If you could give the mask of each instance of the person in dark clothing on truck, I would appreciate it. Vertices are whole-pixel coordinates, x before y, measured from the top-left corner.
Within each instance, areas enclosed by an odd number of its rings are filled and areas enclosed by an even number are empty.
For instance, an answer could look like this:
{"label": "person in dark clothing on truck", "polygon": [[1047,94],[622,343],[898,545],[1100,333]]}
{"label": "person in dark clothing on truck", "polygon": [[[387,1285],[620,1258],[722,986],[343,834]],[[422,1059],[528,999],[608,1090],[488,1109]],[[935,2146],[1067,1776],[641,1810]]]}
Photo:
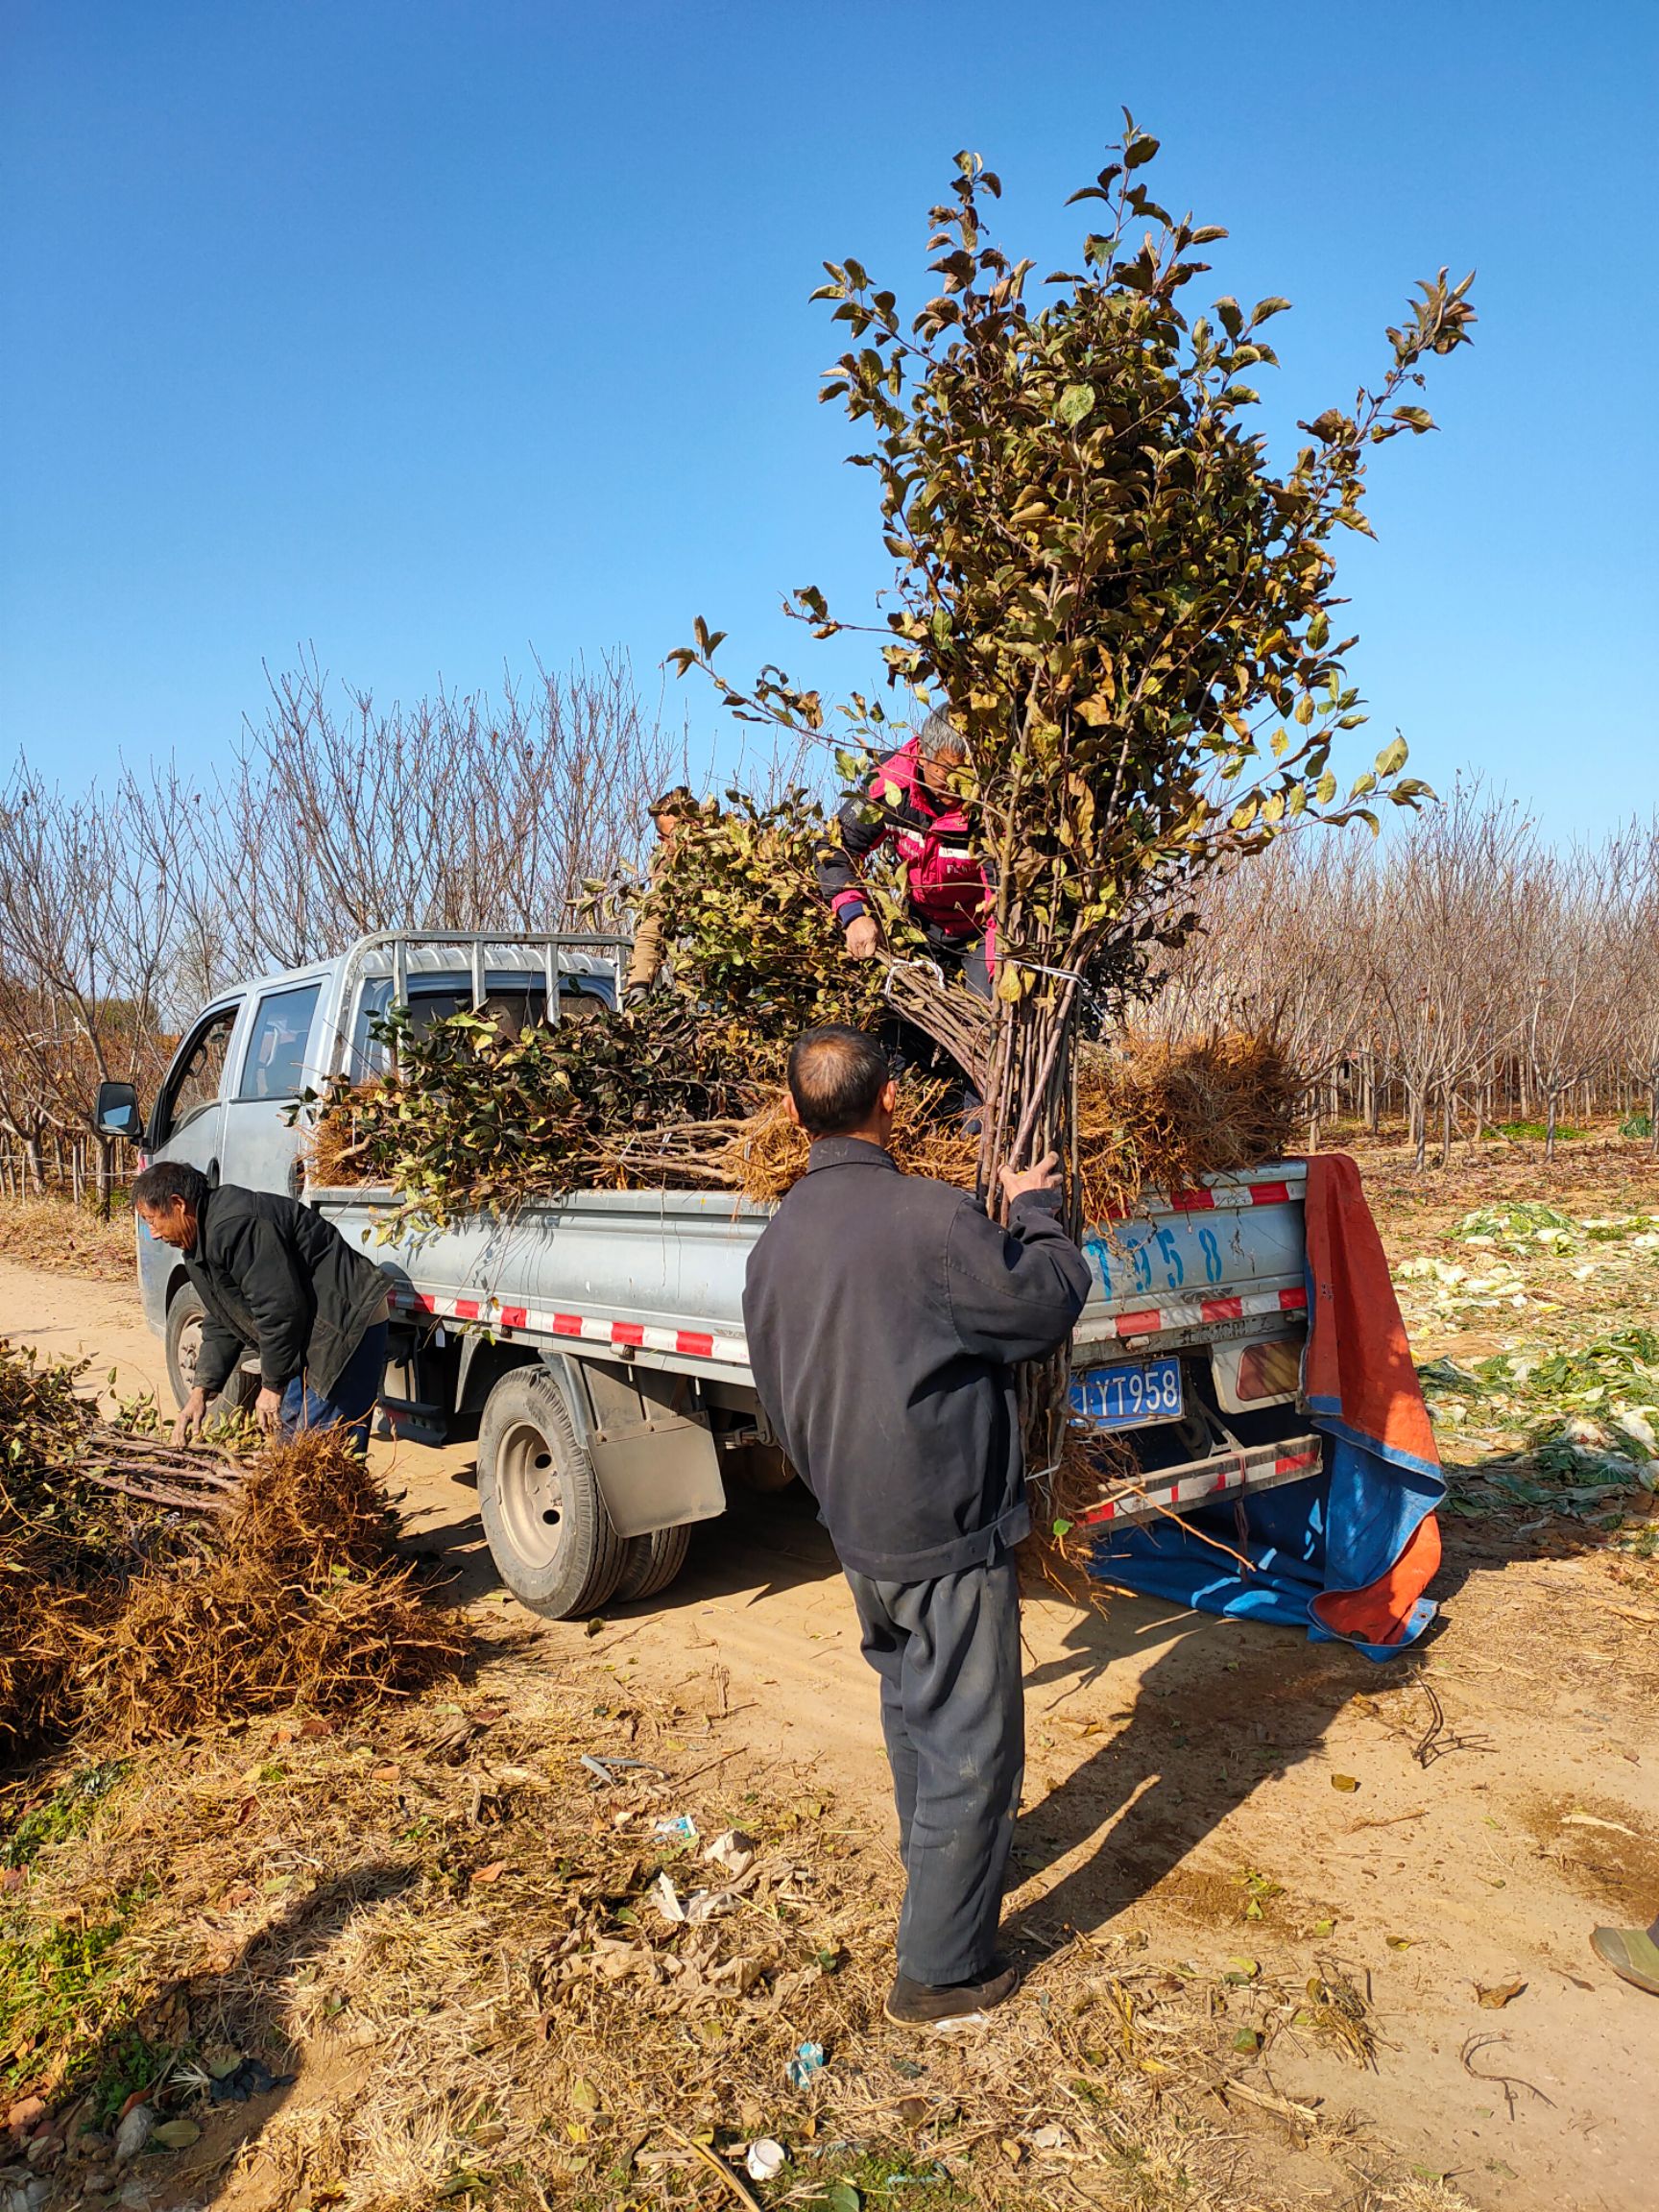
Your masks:
{"label": "person in dark clothing on truck", "polygon": [[898,1093],[875,1040],[851,1029],[827,1026],[800,1038],[789,1058],[787,1112],[813,1138],[807,1170],[783,1200],[750,1256],[743,1309],[756,1390],[784,1455],[815,1497],[855,1600],[865,1655],[878,1675],[907,1882],[888,2018],[924,2028],[968,2019],[1010,1996],[1019,1978],[995,1951],[1000,1906],[1024,1764],[1016,1545],[1029,1528],[1013,1365],[1049,1353],[1070,1334],[1090,1290],[1089,1263],[1060,1225],[1054,1156],[1024,1172],[1002,1171],[1010,1222],[1001,1228],[962,1190],[900,1170],[887,1147]]}
{"label": "person in dark clothing on truck", "polygon": [[657,879],[671,857],[682,821],[699,814],[698,802],[689,787],[681,783],[653,800],[648,809],[658,841],[650,865],[650,879],[639,907],[633,947],[624,979],[624,1005],[639,1005],[661,982],[668,966],[670,949],[666,943],[657,892]]}
{"label": "person in dark clothing on truck", "polygon": [[254,1410],[268,1433],[345,1427],[366,1448],[369,1415],[381,1390],[388,1333],[388,1280],[367,1256],[354,1251],[331,1223],[285,1195],[229,1185],[210,1186],[199,1168],[164,1160],[142,1170],[132,1185],[132,1204],[149,1234],[179,1250],[205,1311],[192,1388],[175,1426],[174,1441],[185,1442],[201,1429],[210,1401],[222,1391],[247,1352],[257,1352],[262,1381]]}

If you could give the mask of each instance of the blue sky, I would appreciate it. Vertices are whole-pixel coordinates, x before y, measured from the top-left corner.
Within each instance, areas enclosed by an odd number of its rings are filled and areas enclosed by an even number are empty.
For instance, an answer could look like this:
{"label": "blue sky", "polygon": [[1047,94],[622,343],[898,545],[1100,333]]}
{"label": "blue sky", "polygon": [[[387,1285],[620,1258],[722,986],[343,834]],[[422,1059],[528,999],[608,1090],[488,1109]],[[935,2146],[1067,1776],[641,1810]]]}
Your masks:
{"label": "blue sky", "polygon": [[[1431,781],[1474,764],[1566,834],[1659,803],[1649,668],[1659,633],[1654,545],[1658,11],[1640,5],[749,5],[494,0],[0,0],[0,748],[78,782],[156,753],[209,767],[301,645],[381,698],[497,682],[502,668],[626,647],[647,690],[698,612],[730,630],[733,674],[770,658],[830,685],[873,681],[855,647],[818,647],[777,614],[781,589],[813,580],[853,614],[887,581],[867,473],[843,467],[849,426],[813,396],[833,343],[826,309],[807,304],[823,258],[851,253],[919,299],[926,214],[959,146],[976,147],[1003,176],[1006,241],[1053,267],[1080,232],[1065,195],[1094,174],[1125,103],[1166,147],[1152,179],[1166,201],[1229,226],[1213,291],[1288,295],[1269,421],[1282,433],[1382,367],[1382,332],[1421,273],[1479,266],[1477,345],[1436,367],[1428,399],[1443,433],[1383,448],[1372,473],[1379,542],[1343,548],[1377,745],[1401,727]],[[668,685],[702,748],[721,732],[707,689]]]}

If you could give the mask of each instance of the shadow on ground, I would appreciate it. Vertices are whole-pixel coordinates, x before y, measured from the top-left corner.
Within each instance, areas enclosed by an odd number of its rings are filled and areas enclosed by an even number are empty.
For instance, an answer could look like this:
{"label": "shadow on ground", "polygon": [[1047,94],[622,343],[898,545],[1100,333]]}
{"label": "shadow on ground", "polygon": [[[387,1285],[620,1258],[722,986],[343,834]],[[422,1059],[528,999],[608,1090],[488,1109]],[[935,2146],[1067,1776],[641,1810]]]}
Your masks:
{"label": "shadow on ground", "polygon": [[[77,2154],[49,2177],[51,2212],[125,2201],[120,2192],[134,2183],[149,2189],[143,2201],[204,2208],[219,2201],[231,2185],[234,2160],[260,2134],[292,2092],[293,2078],[284,2071],[289,2040],[283,2009],[295,1979],[331,1948],[353,1918],[406,1891],[419,1877],[415,1867],[377,1859],[324,1876],[220,1966],[162,1984],[137,2010],[114,2022],[80,2072],[92,2087],[132,2080],[156,2093],[187,2084],[193,2076],[174,2066],[172,2056],[187,2038],[190,2051],[236,2056],[237,2065],[209,2090],[198,2082],[197,2095],[178,2108],[202,2129],[200,2141],[162,2162],[165,2172],[140,2152],[118,2166],[108,2149],[94,2150],[90,2161]],[[77,2131],[92,2124],[89,2116],[72,2119],[69,2151],[78,2152]],[[112,2142],[116,2113],[107,2134]]]}

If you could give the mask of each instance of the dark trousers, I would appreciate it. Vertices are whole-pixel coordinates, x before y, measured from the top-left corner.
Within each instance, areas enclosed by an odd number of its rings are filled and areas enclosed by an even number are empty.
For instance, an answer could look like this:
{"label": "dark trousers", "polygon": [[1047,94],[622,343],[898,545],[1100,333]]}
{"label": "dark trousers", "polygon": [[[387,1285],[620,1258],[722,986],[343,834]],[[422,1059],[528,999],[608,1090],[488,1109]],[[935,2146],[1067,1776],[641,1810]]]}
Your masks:
{"label": "dark trousers", "polygon": [[302,1377],[296,1377],[287,1384],[280,1408],[284,1434],[290,1437],[302,1431],[346,1428],[360,1451],[367,1450],[370,1417],[381,1391],[386,1361],[388,1324],[381,1321],[369,1329],[326,1396],[312,1389]]}
{"label": "dark trousers", "polygon": [[861,1625],[863,1653],[879,1677],[882,1726],[893,1778],[907,1885],[898,1934],[898,1970],[913,1981],[935,1986],[981,1980],[991,1967],[1023,1771],[1023,1717],[1017,1568],[1008,1558],[918,1584],[878,1580],[846,1570]]}

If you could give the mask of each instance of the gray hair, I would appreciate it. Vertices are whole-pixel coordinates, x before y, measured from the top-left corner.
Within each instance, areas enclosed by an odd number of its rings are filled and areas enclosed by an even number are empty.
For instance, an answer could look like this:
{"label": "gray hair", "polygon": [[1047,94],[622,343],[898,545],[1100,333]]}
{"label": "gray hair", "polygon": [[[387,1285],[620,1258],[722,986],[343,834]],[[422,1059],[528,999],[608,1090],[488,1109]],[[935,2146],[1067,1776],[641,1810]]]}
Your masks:
{"label": "gray hair", "polygon": [[164,1160],[152,1163],[134,1178],[131,1191],[132,1204],[136,1209],[167,1210],[176,1199],[181,1199],[197,1213],[212,1190],[207,1178],[196,1166],[181,1161]]}
{"label": "gray hair", "polygon": [[955,730],[941,711],[930,712],[918,734],[919,749],[924,757],[930,759],[965,760],[968,756],[968,741]]}

